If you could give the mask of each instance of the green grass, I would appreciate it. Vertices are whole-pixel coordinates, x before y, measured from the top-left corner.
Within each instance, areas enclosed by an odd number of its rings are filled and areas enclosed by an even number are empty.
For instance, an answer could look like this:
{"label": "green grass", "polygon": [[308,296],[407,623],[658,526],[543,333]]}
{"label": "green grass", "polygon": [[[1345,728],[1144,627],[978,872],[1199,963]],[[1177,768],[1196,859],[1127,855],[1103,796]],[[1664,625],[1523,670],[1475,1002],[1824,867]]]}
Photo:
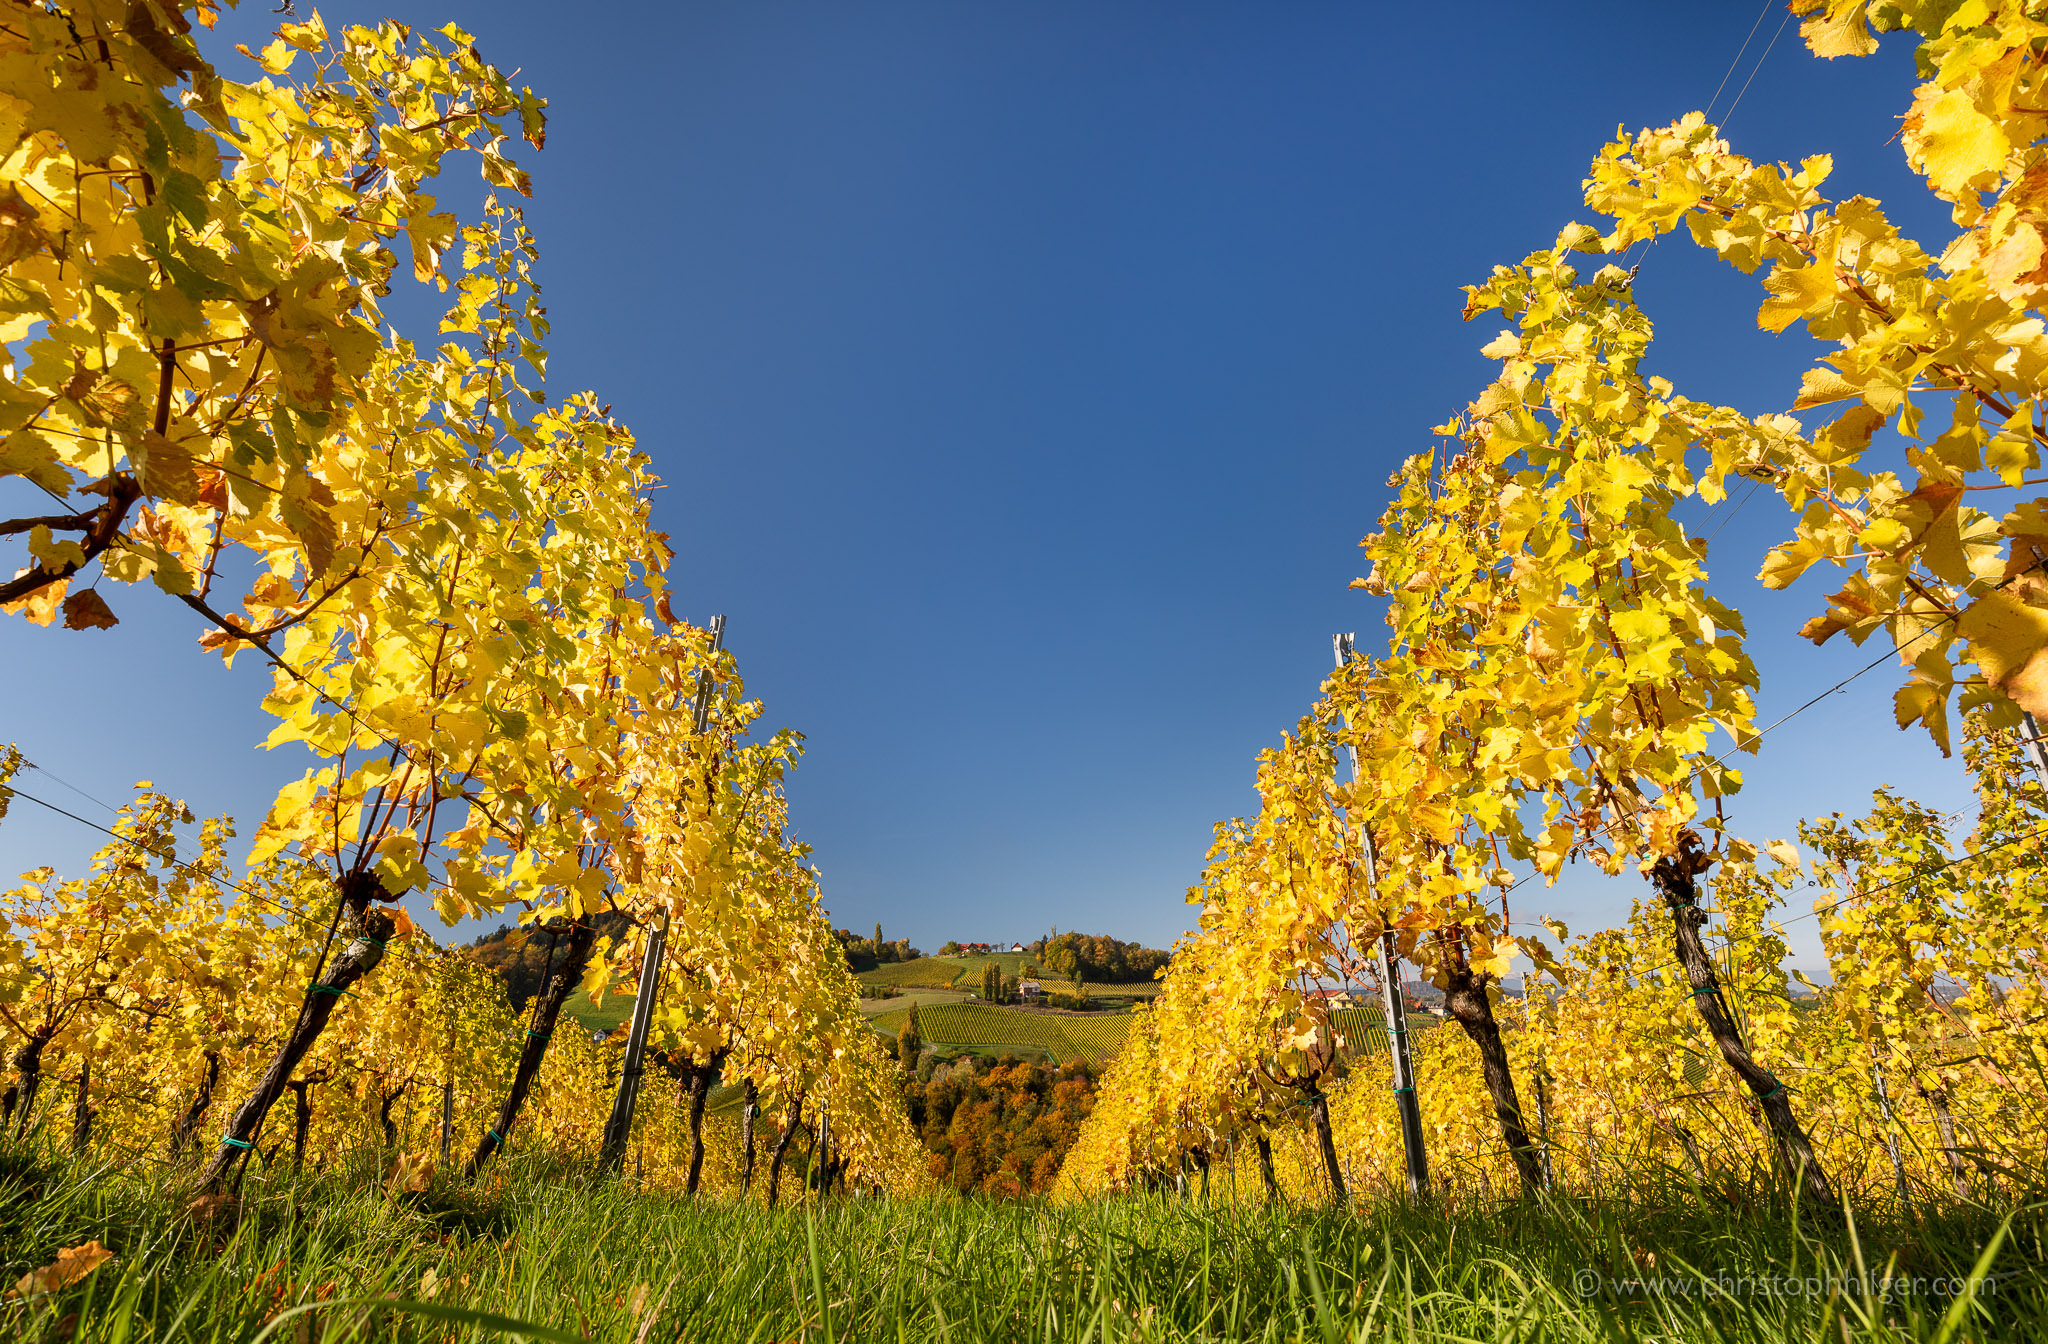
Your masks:
{"label": "green grass", "polygon": [[571,994],[562,1009],[587,1030],[609,1031],[627,1023],[631,1016],[636,999],[633,995],[608,994],[601,1006],[593,1005],[586,994],[579,991]]}
{"label": "green grass", "polygon": [[[919,1006],[919,1026],[926,1043],[940,1047],[963,1047],[997,1055],[1005,1051],[1044,1054],[1059,1060],[1081,1057],[1098,1063],[1121,1047],[1131,1020],[1128,1014],[1072,1016],[1023,1012],[984,1004]],[[878,1029],[891,1033],[899,1031],[909,1015],[907,1007],[882,1013],[871,1020]]]}
{"label": "green grass", "polygon": [[[484,1189],[441,1186],[421,1197],[389,1199],[357,1171],[249,1186],[238,1210],[194,1223],[169,1185],[136,1165],[17,1167],[0,1209],[0,1270],[10,1282],[67,1247],[98,1239],[116,1255],[75,1285],[0,1305],[0,1336],[40,1344],[285,1344],[292,1341],[476,1344],[507,1340],[865,1344],[869,1341],[1265,1341],[1344,1342],[1709,1340],[1729,1344],[1806,1340],[2018,1342],[2048,1332],[2048,1280],[2039,1214],[2024,1215],[1973,1277],[2002,1228],[2000,1210],[1958,1206],[1912,1220],[1872,1216],[1844,1229],[1757,1202],[1739,1210],[1683,1194],[1666,1203],[1583,1201],[1438,1207],[1388,1203],[1347,1215],[1262,1207],[1220,1207],[1158,1193],[1075,1205],[837,1198],[823,1207],[766,1212],[756,1206],[645,1195],[515,1156]],[[1880,1297],[1838,1286],[1855,1277],[1921,1278],[1920,1290]],[[1653,1297],[1641,1283],[1735,1285]]]}

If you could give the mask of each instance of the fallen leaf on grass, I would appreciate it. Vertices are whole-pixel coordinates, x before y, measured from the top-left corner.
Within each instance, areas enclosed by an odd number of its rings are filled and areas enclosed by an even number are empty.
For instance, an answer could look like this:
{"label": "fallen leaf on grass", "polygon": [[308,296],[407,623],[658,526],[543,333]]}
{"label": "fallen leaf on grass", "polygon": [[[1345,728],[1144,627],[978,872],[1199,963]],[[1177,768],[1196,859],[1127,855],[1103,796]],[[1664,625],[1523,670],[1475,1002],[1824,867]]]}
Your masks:
{"label": "fallen leaf on grass", "polygon": [[403,1192],[422,1193],[431,1186],[435,1172],[435,1163],[428,1154],[401,1153],[397,1159],[387,1182],[387,1190],[394,1195]]}
{"label": "fallen leaf on grass", "polygon": [[221,1193],[209,1193],[196,1196],[186,1205],[186,1213],[197,1221],[208,1222],[224,1214],[232,1214],[236,1208],[236,1202],[233,1196]]}
{"label": "fallen leaf on grass", "polygon": [[10,1299],[54,1291],[79,1281],[114,1254],[94,1240],[78,1246],[60,1250],[52,1264],[25,1274],[5,1296]]}

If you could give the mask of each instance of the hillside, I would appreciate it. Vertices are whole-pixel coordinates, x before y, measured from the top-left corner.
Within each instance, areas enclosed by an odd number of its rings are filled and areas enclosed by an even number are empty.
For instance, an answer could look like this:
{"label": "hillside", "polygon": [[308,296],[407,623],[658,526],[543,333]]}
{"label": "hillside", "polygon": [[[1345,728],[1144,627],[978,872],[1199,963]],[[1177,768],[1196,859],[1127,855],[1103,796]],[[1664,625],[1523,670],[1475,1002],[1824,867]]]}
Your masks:
{"label": "hillside", "polygon": [[[522,1007],[540,987],[549,959],[550,937],[548,933],[502,926],[461,948],[462,953],[494,969],[506,986],[508,997],[515,1007]],[[590,917],[601,939],[620,936],[631,922],[622,914],[599,913]],[[584,999],[583,1006],[587,1009],[591,1006]]]}
{"label": "hillside", "polygon": [[588,1030],[608,1032],[627,1023],[631,1016],[636,999],[634,995],[608,994],[601,1005],[593,1004],[587,994],[578,991],[571,993],[562,1010]]}
{"label": "hillside", "polygon": [[911,961],[883,964],[857,974],[856,978],[863,987],[880,988],[889,986],[939,988],[952,987],[963,971],[963,959],[927,957]]}
{"label": "hillside", "polygon": [[[879,990],[884,988],[950,990],[966,994],[978,993],[984,968],[992,962],[1013,979],[1037,977],[1049,992],[1071,992],[1071,984],[1064,977],[1054,974],[1031,953],[1002,952],[998,953],[926,957],[910,961],[882,964],[857,974],[856,978],[866,989]],[[1131,1000],[1152,998],[1159,992],[1159,981],[1150,978],[1127,983],[1092,979],[1083,982],[1090,997]]]}
{"label": "hillside", "polygon": [[[1031,1012],[982,1004],[961,1003],[918,1006],[919,1027],[926,1044],[942,1049],[989,1053],[1043,1054],[1057,1061],[1079,1058],[1098,1064],[1120,1049],[1131,1022],[1129,1013],[1078,1014],[1074,1015]],[[871,1019],[877,1028],[892,1034],[900,1030],[910,1013],[907,1007],[882,1013]]]}

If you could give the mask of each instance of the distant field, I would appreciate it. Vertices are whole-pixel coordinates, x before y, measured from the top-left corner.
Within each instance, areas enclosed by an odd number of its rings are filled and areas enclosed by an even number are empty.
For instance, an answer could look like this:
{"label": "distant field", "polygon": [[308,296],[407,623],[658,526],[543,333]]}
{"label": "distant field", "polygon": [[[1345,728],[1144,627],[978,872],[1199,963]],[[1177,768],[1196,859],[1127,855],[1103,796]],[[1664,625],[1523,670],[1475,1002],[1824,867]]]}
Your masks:
{"label": "distant field", "polygon": [[911,986],[888,998],[864,998],[861,1003],[861,1011],[869,1016],[904,1009],[912,1005],[947,1004],[963,1002],[968,996],[965,991]]}
{"label": "distant field", "polygon": [[[1347,1054],[1386,1054],[1389,1048],[1382,1009],[1377,1005],[1337,1008],[1332,1013],[1332,1020],[1344,1042],[1344,1049]],[[1407,1017],[1411,1038],[1436,1027],[1439,1023],[1433,1014],[1411,1010]]]}
{"label": "distant field", "polygon": [[[736,1116],[740,1113],[744,1100],[744,1089],[740,1084],[721,1084],[712,1088],[707,1096],[706,1116],[717,1116],[729,1113]],[[767,1122],[771,1136],[775,1127],[773,1121]]]}
{"label": "distant field", "polygon": [[[1004,1009],[965,1001],[970,991],[979,988],[979,971],[950,990],[933,970],[948,967],[950,963],[928,958],[884,967],[859,977],[864,985],[875,987],[896,983],[905,991],[893,998],[863,1000],[863,1011],[879,1026],[893,1033],[913,1003],[920,1007],[921,1022],[930,1038],[932,1014],[945,1009],[966,1008],[976,1012],[1001,1013]],[[563,1010],[586,1030],[612,1030],[629,1022],[635,1000],[631,995],[608,995],[599,1009],[580,991],[571,995]],[[1088,993],[1093,997],[1150,999],[1158,994],[1158,982],[1124,985],[1088,984]],[[1022,1014],[1025,1021],[1117,1022],[1111,1051],[1121,1044],[1127,1019],[1118,1013],[1099,1018],[1044,1019]],[[902,980],[876,979],[881,972],[910,971],[911,977]],[[1048,992],[1070,992],[1064,981],[1047,980]],[[1078,1052],[1097,1057],[1098,1051],[1084,1048]],[[1339,1010],[1343,1012],[1372,1011],[1377,1024],[1377,1010]],[[1076,1039],[1070,1043],[1079,1046],[1087,1043]]]}
{"label": "distant field", "polygon": [[926,957],[911,961],[880,965],[856,976],[863,986],[876,987],[888,985],[940,988],[951,986],[961,971],[960,962]]}
{"label": "distant field", "polygon": [[[1002,967],[1005,976],[1023,979],[1026,966],[1037,966],[1030,954],[1006,952],[958,957],[925,957],[914,961],[880,965],[856,977],[865,986],[899,985],[904,986],[951,987],[962,990],[978,990],[984,968],[992,962]],[[1089,993],[1137,998],[1155,996],[1160,988],[1157,980],[1126,984],[1088,984]],[[1038,977],[1049,992],[1071,992],[1067,981],[1038,966]]]}
{"label": "distant field", "polygon": [[[1105,1014],[1098,1016],[1057,1016],[1022,1012],[981,1004],[920,1006],[918,1024],[926,1042],[936,1046],[1039,1051],[1059,1060],[1081,1057],[1098,1063],[1121,1047],[1131,1020],[1128,1014]],[[888,1011],[872,1019],[878,1029],[892,1033],[899,1031],[908,1017],[908,1008]]]}
{"label": "distant field", "polygon": [[[957,989],[978,991],[984,966],[991,962],[1001,965],[1005,974],[1014,978],[1024,978],[1023,971],[1027,965],[1036,966],[1038,979],[1048,993],[1072,993],[1072,986],[1066,979],[1037,964],[1029,954],[1008,952],[943,959],[938,964],[960,967],[959,978],[952,983]],[[1162,985],[1157,979],[1130,983],[1085,982],[1085,991],[1090,995],[1116,998],[1149,999],[1157,996]]]}
{"label": "distant field", "polygon": [[963,967],[963,975],[959,983],[966,988],[978,987],[983,968],[991,962],[1001,965],[1006,975],[1018,977],[1026,963],[1034,963],[1029,953],[1000,952],[942,959],[939,964]]}

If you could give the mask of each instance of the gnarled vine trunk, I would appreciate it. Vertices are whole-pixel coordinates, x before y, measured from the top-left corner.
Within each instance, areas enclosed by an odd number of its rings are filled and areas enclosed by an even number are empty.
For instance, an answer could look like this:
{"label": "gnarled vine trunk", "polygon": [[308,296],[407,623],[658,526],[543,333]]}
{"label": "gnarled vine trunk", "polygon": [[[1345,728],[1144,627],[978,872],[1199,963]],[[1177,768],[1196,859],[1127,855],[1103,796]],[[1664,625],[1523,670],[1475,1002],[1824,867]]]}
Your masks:
{"label": "gnarled vine trunk", "polygon": [[91,1059],[88,1055],[82,1062],[78,1079],[71,1140],[71,1147],[75,1153],[83,1153],[89,1143],[92,1128],[97,1112],[90,1104]]}
{"label": "gnarled vine trunk", "polygon": [[1692,989],[1692,1002],[1729,1067],[1749,1089],[1765,1119],[1782,1171],[1802,1186],[1808,1198],[1833,1208],[1836,1197],[1808,1138],[1792,1110],[1785,1086],[1755,1062],[1726,1008],[1719,981],[1700,934],[1707,915],[1699,907],[1696,877],[1709,863],[1695,841],[1676,855],[1660,859],[1651,867],[1651,880],[1673,916],[1675,949]]}
{"label": "gnarled vine trunk", "polygon": [[1445,1008],[1479,1049],[1485,1084],[1492,1100],[1500,1131],[1525,1193],[1535,1193],[1542,1188],[1542,1171],[1539,1157],[1527,1131],[1505,1048],[1483,980],[1468,969],[1457,965],[1446,972]]}
{"label": "gnarled vine trunk", "polygon": [[698,1190],[705,1151],[702,1133],[703,1116],[710,1087],[728,1053],[720,1050],[706,1064],[691,1063],[684,1067],[686,1082],[691,1149],[685,1194],[694,1195]]}
{"label": "gnarled vine trunk", "polygon": [[292,1165],[295,1172],[302,1168],[312,1112],[309,1099],[310,1088],[316,1080],[312,1079],[295,1079],[286,1084],[294,1095],[294,1123]]}
{"label": "gnarled vine trunk", "polygon": [[491,1127],[485,1133],[466,1165],[465,1174],[473,1176],[506,1142],[542,1064],[568,994],[580,983],[597,934],[594,924],[581,919],[568,929],[565,954],[545,983],[534,1010],[533,1025],[527,1028],[513,1081]]}
{"label": "gnarled vine trunk", "polygon": [[1348,1202],[1348,1194],[1335,1145],[1330,1120],[1328,1099],[1318,1086],[1312,1083],[1308,1093],[1310,1111],[1334,1200],[1341,1207]]}
{"label": "gnarled vine trunk", "polygon": [[1967,1198],[1970,1193],[1970,1169],[1959,1149],[1953,1117],[1945,1089],[1940,1087],[1930,1088],[1916,1081],[1915,1088],[1923,1100],[1927,1102],[1934,1117],[1944,1159],[1949,1168],[1952,1181],[1959,1195]]}
{"label": "gnarled vine trunk", "polygon": [[1256,1136],[1255,1144],[1264,1187],[1269,1198],[1278,1203],[1283,1197],[1274,1169],[1271,1145],[1268,1136],[1262,1132]]}
{"label": "gnarled vine trunk", "polygon": [[379,1090],[379,1101],[378,1118],[385,1148],[397,1147],[397,1126],[391,1116],[392,1107],[412,1087],[412,1081],[408,1079],[388,1094]]}
{"label": "gnarled vine trunk", "polygon": [[802,1113],[803,1095],[799,1093],[792,1104],[788,1119],[772,1152],[766,1203],[770,1209],[775,1207],[778,1195],[781,1169],[791,1143],[802,1126]]}
{"label": "gnarled vine trunk", "polygon": [[30,1034],[24,1043],[15,1053],[10,1061],[16,1072],[16,1101],[20,1114],[18,1132],[25,1133],[32,1122],[35,1102],[41,1079],[41,1062],[43,1054],[54,1034],[54,1029],[46,1026]]}
{"label": "gnarled vine trunk", "polygon": [[209,1050],[204,1053],[206,1072],[195,1095],[175,1127],[171,1139],[170,1152],[173,1157],[180,1156],[191,1143],[212,1103],[220,1071],[220,1053],[216,1050]]}
{"label": "gnarled vine trunk", "polygon": [[342,909],[340,918],[350,940],[310,988],[295,1024],[247,1100],[234,1112],[220,1145],[198,1177],[202,1189],[217,1189],[242,1157],[253,1149],[256,1134],[297,1068],[324,1031],[343,994],[382,960],[384,943],[395,929],[390,916],[371,908],[373,900],[389,899],[374,874],[350,873],[338,883]]}

